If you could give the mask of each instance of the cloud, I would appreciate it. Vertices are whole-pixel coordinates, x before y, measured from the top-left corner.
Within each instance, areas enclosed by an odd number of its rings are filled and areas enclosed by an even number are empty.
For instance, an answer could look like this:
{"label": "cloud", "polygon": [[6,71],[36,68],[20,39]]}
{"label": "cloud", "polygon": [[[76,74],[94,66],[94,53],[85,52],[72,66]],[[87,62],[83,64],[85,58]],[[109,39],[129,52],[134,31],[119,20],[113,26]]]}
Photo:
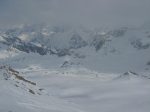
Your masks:
{"label": "cloud", "polygon": [[78,24],[99,26],[120,25],[129,25],[134,24],[132,25],[142,24],[150,20],[150,16],[149,12],[150,8],[149,6],[150,2],[149,0],[0,0],[0,25],[1,27],[6,26],[17,24],[26,23],[37,23],[44,22],[48,24]]}

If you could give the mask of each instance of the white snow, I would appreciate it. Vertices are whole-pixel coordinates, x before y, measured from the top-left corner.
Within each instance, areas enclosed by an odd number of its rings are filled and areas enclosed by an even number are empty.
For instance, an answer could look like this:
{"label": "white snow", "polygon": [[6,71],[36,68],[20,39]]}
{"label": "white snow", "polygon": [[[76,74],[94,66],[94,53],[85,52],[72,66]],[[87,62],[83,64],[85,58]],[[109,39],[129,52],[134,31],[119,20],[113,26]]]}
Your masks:
{"label": "white snow", "polygon": [[[75,77],[68,74],[67,76],[59,71],[52,72],[47,70],[40,70],[37,68],[34,72],[28,70],[25,75],[28,79],[35,81],[45,89],[50,95],[33,95],[25,91],[18,87],[16,87],[9,81],[5,81],[1,79],[0,84],[0,111],[4,112],[5,111],[20,112],[20,110],[24,112],[50,112],[48,111],[55,112],[95,112],[99,111],[106,112],[113,112],[111,111],[118,112],[149,112],[150,108],[149,106],[150,102],[149,96],[150,92],[150,80],[146,79],[142,79],[133,77],[129,80],[111,78],[112,79],[104,82],[100,80],[102,79],[97,77],[93,78],[87,77],[81,78],[82,73]],[[26,72],[23,69],[19,71]],[[107,74],[104,76],[107,77]]]}
{"label": "white snow", "polygon": [[[10,78],[5,79],[5,74],[10,72],[4,69],[0,69],[0,112],[150,112],[150,78],[150,66],[145,64],[150,61],[150,48],[138,50],[132,46],[131,42],[137,39],[141,39],[142,44],[149,44],[149,39],[143,30],[135,29],[130,29],[126,34],[120,37],[113,37],[111,36],[100,50],[96,52],[94,47],[90,46],[91,45],[78,49],[73,49],[73,54],[67,56],[61,57],[54,55],[46,55],[42,56],[36,53],[32,53],[16,52],[12,49],[8,49],[7,46],[0,43],[0,66],[6,65],[10,66],[15,70],[19,72],[18,75],[32,82],[36,83],[36,85],[32,85],[25,81],[17,79],[14,75],[9,74]],[[51,38],[52,48],[58,47],[59,48],[64,48],[68,47],[68,43],[70,36],[74,33],[71,29],[67,32],[50,32],[48,33],[45,29],[44,35],[48,36],[49,34],[55,36]],[[89,34],[92,35],[89,31],[87,35],[78,29],[83,38],[89,42]],[[29,38],[26,34],[19,37],[24,41],[28,41],[33,37]],[[67,61],[69,66],[61,67],[61,65]],[[81,55],[82,58],[77,58],[75,54]],[[101,35],[105,35],[108,33],[101,31]],[[127,71],[132,74],[127,74],[127,78],[124,76]],[[32,42],[34,44],[40,46],[40,44]],[[130,72],[132,72],[139,74],[137,75]],[[28,34],[32,36],[35,34]]]}
{"label": "white snow", "polygon": [[19,36],[19,40],[20,39],[23,41],[27,41],[31,38],[26,34],[22,34]]}

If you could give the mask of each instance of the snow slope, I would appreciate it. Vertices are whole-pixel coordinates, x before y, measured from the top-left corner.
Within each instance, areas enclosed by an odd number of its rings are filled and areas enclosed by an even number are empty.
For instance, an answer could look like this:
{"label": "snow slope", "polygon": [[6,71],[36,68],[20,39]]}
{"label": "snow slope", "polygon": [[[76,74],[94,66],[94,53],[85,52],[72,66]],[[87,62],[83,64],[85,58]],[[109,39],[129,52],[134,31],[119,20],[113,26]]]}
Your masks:
{"label": "snow slope", "polygon": [[0,108],[0,112],[78,112],[99,112],[97,111],[106,112],[149,112],[150,108],[149,106],[150,102],[149,96],[150,92],[150,64],[149,66],[150,58],[150,28],[132,28],[104,29],[87,29],[83,27],[74,28],[69,26],[53,26],[25,25],[24,27],[3,30],[0,34]]}
{"label": "snow slope", "polygon": [[0,94],[1,92],[0,99],[1,97],[0,104],[0,111],[4,111],[20,112],[20,110],[24,112],[81,112],[95,112],[99,111],[106,112],[113,112],[111,111],[120,112],[145,112],[149,112],[150,108],[149,105],[150,101],[149,99],[150,89],[149,85],[150,83],[149,79],[137,77],[130,77],[130,79],[125,79],[123,78],[119,79],[115,76],[111,76],[106,74],[98,74],[103,76],[103,80],[99,77],[89,77],[91,76],[82,77],[82,73],[74,75],[69,75],[73,72],[68,72],[68,74],[62,72],[57,70],[55,71],[43,69],[34,69],[34,71],[30,69],[20,69],[23,73],[26,78],[36,82],[38,86],[40,85],[49,94],[36,95],[30,93],[19,87],[14,86],[13,80],[9,81],[3,80],[1,78],[0,85]]}

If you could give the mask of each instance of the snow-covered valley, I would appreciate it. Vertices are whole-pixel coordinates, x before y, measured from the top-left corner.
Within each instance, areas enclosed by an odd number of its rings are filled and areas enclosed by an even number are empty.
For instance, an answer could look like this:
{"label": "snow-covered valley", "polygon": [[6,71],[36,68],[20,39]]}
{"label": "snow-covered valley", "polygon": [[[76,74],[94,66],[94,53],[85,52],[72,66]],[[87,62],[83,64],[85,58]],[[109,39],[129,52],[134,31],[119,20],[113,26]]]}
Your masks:
{"label": "snow-covered valley", "polygon": [[145,27],[135,28],[131,28],[105,29],[87,29],[82,27],[76,28],[60,26],[59,27],[38,25],[26,25],[24,26],[0,31],[0,112],[74,112],[149,112],[150,110],[150,68],[150,28]]}

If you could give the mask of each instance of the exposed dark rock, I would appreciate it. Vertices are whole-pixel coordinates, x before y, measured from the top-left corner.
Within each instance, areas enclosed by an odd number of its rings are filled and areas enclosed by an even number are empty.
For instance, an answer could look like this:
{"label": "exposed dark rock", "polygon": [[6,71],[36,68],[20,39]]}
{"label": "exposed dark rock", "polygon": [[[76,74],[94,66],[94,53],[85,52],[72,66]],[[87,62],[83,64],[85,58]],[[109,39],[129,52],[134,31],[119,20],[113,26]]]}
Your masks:
{"label": "exposed dark rock", "polygon": [[21,76],[20,76],[19,72],[15,70],[8,66],[0,66],[1,71],[2,70],[3,70],[7,71],[3,73],[5,80],[8,80],[11,76],[15,76],[16,79],[21,80],[30,84],[35,85],[37,84],[33,82],[28,80]]}
{"label": "exposed dark rock", "polygon": [[61,66],[61,68],[67,67],[69,64],[68,60],[67,62],[66,60]]}
{"label": "exposed dark rock", "polygon": [[127,30],[128,29],[124,27],[116,30],[114,30],[109,32],[108,34],[114,37],[120,37],[124,36]]}
{"label": "exposed dark rock", "polygon": [[95,35],[93,40],[91,44],[93,46],[94,46],[96,51],[100,50],[104,44],[105,44],[106,40],[104,35]]}
{"label": "exposed dark rock", "polygon": [[13,47],[21,51],[28,53],[32,52],[35,53],[39,53],[41,55],[46,55],[48,53],[48,49],[41,47],[35,45],[30,43],[25,43],[21,42],[23,43],[15,44],[14,43]]}
{"label": "exposed dark rock", "polygon": [[133,47],[139,49],[140,50],[144,49],[148,49],[150,47],[150,43],[144,44],[142,43],[140,39],[138,39],[136,40],[132,42],[131,41],[131,45],[133,45]]}
{"label": "exposed dark rock", "polygon": [[146,63],[148,64],[146,65],[150,66],[150,61]]}
{"label": "exposed dark rock", "polygon": [[33,90],[29,89],[29,91],[31,94],[35,94],[35,92]]}
{"label": "exposed dark rock", "polygon": [[126,72],[118,77],[116,78],[119,79],[123,79],[121,78],[126,79],[131,79],[133,77],[137,77],[146,79],[150,79],[150,76],[146,75],[139,74],[135,72],[129,71],[130,72]]}
{"label": "exposed dark rock", "polygon": [[58,49],[55,51],[57,51],[56,55],[60,57],[68,55],[71,55],[70,49]]}
{"label": "exposed dark rock", "polygon": [[77,49],[83,47],[85,47],[87,45],[86,40],[85,42],[79,34],[74,34],[70,40],[69,42],[70,44],[70,48],[73,49]]}

